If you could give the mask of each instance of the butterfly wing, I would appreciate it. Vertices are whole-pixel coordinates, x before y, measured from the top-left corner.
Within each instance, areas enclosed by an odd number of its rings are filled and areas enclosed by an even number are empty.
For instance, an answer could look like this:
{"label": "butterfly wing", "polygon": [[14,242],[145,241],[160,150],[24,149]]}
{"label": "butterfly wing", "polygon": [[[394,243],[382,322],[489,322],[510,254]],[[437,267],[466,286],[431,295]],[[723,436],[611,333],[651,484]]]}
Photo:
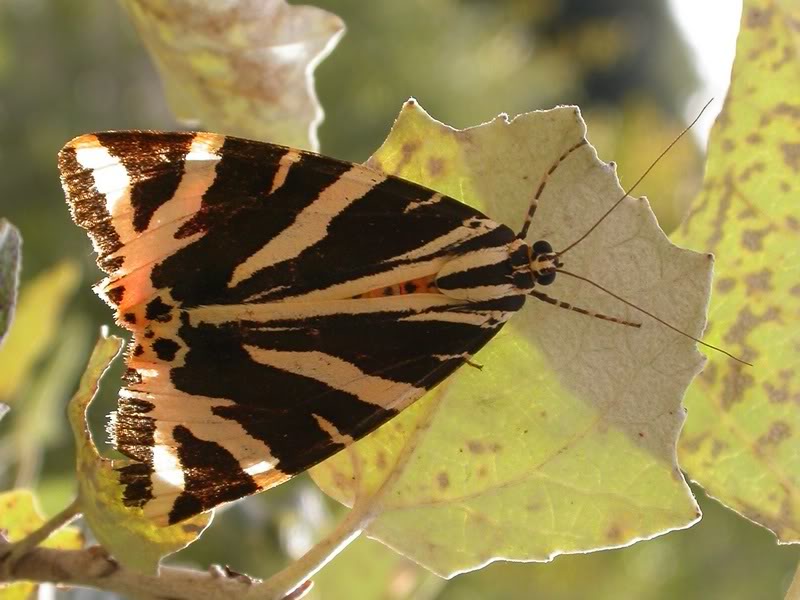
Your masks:
{"label": "butterfly wing", "polygon": [[435,275],[450,258],[477,249],[504,248],[514,240],[513,232],[469,207],[433,191],[364,167],[280,146],[203,133],[115,132],[78,137],[62,149],[58,163],[74,220],[88,231],[107,277],[96,289],[115,309],[118,322],[133,332],[126,378],[113,428],[117,447],[135,461],[122,470],[126,504],[140,506],[155,519],[172,524],[222,503],[271,487],[312,466],[379,426],[448,376],[481,347],[525,300],[520,295],[469,303],[437,293],[392,293],[385,297],[372,293]]}

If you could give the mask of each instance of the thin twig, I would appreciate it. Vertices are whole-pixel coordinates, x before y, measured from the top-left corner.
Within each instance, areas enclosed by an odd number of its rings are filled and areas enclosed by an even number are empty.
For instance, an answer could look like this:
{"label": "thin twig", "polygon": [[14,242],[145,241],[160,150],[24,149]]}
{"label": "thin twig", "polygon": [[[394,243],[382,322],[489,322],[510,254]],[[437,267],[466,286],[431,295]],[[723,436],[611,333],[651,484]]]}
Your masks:
{"label": "thin twig", "polygon": [[785,600],[800,600],[800,562],[799,562],[792,581],[787,592],[785,596]]}
{"label": "thin twig", "polygon": [[[12,545],[0,539],[0,583],[17,581],[50,582],[70,586],[95,588],[142,600],[151,600],[167,598],[183,600],[229,600],[240,599],[277,600],[284,597],[270,594],[261,581],[225,573],[219,569],[201,571],[162,566],[158,574],[146,574],[127,568],[116,561],[101,547],[95,546],[80,550],[65,550],[35,547],[19,557],[10,574],[2,567]],[[300,597],[311,586],[302,584],[297,591],[286,597],[292,600]]]}
{"label": "thin twig", "polygon": [[265,581],[261,589],[269,598],[281,598],[290,594],[326,565],[331,560],[348,545],[358,537],[363,530],[375,517],[374,504],[368,501],[355,505],[333,531],[296,561],[291,564]]}

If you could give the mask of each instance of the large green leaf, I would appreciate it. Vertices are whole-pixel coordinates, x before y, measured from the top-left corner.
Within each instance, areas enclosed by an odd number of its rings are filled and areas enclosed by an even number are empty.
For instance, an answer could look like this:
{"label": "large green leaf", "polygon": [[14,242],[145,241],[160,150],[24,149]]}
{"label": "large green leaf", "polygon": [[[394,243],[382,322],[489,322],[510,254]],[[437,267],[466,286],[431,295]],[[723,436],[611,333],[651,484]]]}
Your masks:
{"label": "large green leaf", "polygon": [[686,398],[689,416],[680,445],[681,465],[708,493],[743,515],[771,529],[781,542],[800,542],[800,376],[797,369],[800,355],[800,212],[797,201],[800,164],[800,5],[794,0],[749,0],[745,1],[730,90],[711,135],[704,188],[675,238],[678,242],[715,252],[717,258],[714,294],[710,310],[709,337],[756,364],[752,369],[715,355]]}
{"label": "large green leaf", "polygon": [[5,219],[0,218],[0,345],[3,340],[11,320],[16,302],[17,290],[21,260],[21,237],[18,230]]}
{"label": "large green leaf", "polygon": [[78,389],[68,408],[69,421],[74,434],[77,451],[77,471],[81,511],[93,533],[106,550],[122,563],[132,568],[149,573],[155,572],[161,558],[185,547],[199,536],[211,520],[212,513],[207,513],[171,527],[160,527],[145,517],[140,509],[125,507],[122,503],[123,490],[113,463],[99,455],[87,426],[85,414],[97,390],[100,377],[122,347],[122,339],[110,337],[98,341]]}
{"label": "large green leaf", "polygon": [[[677,467],[675,445],[685,415],[680,398],[703,362],[693,343],[584,283],[562,275],[546,292],[572,304],[644,323],[638,330],[569,312],[534,300],[474,359],[483,369],[465,368],[377,432],[313,470],[312,475],[326,493],[374,518],[366,532],[445,577],[498,559],[547,560],[558,554],[619,546],[695,523],[700,513]],[[435,122],[413,101],[406,104],[387,140],[371,160],[373,165],[461,199],[514,228],[520,227],[532,194],[559,156],[585,136],[585,126],[574,106],[526,114],[509,121],[503,116],[476,128],[459,131]],[[564,256],[565,268],[605,285],[691,334],[699,335],[704,327],[712,258],[673,246],[658,227],[645,199],[627,199],[592,235]],[[530,239],[547,239],[560,250],[585,233],[622,194],[612,166],[602,163],[587,144],[561,162],[546,184]]]}
{"label": "large green leaf", "polygon": [[313,69],[333,49],[344,30],[344,25],[337,16],[315,7],[289,5],[283,0],[237,0],[222,2],[209,2],[205,0],[124,0],[123,4],[129,11],[160,72],[172,110],[181,119],[201,124],[205,129],[299,147],[317,149],[317,130],[323,114],[313,89]]}

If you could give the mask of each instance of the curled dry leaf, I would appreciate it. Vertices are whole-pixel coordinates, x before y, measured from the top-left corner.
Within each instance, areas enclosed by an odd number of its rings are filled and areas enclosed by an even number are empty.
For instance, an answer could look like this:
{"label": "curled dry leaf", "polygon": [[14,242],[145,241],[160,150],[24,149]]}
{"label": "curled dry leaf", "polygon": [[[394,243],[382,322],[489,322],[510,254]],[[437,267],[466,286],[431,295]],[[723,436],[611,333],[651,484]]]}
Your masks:
{"label": "curled dry leaf", "polygon": [[717,258],[714,294],[709,313],[709,336],[756,365],[751,368],[715,356],[687,397],[689,416],[680,444],[681,465],[708,493],[746,517],[772,530],[782,543],[800,542],[800,376],[797,369],[800,351],[800,287],[797,265],[800,252],[800,211],[797,203],[800,162],[800,4],[774,0],[747,0],[744,6],[730,90],[711,134],[704,186],[675,240],[714,252]]}
{"label": "curled dry leaf", "polygon": [[344,25],[337,16],[315,7],[289,5],[283,0],[226,0],[218,3],[200,0],[124,0],[123,5],[127,8],[160,72],[172,110],[181,119],[200,124],[205,129],[298,147],[316,149],[318,144],[316,130],[324,115],[313,88],[313,69],[333,49],[344,31]]}
{"label": "curled dry leaf", "polygon": [[[366,534],[380,540],[444,577],[474,569],[494,560],[547,560],[558,554],[621,546],[694,523],[700,513],[676,463],[676,442],[685,414],[680,402],[687,386],[704,362],[693,343],[582,282],[560,275],[545,291],[560,300],[643,324],[637,330],[553,307],[533,299],[473,360],[484,368],[465,368],[381,429],[311,471],[316,482],[334,498],[377,515]],[[387,172],[420,182],[470,204],[517,230],[542,177],[561,154],[584,137],[586,130],[577,108],[565,107],[496,120],[472,129],[456,130],[435,122],[413,100],[405,105],[390,135],[370,161]],[[673,246],[659,228],[645,199],[627,199],[593,234],[563,257],[566,269],[588,277],[697,337],[703,330],[710,283],[712,257]],[[592,146],[585,145],[562,162],[547,184],[528,240],[548,239],[557,251],[579,238],[623,194],[612,166],[599,161]]]}
{"label": "curled dry leaf", "polygon": [[157,569],[160,559],[185,547],[197,539],[211,520],[213,513],[206,513],[170,527],[161,527],[144,517],[141,509],[125,507],[122,502],[123,490],[117,474],[111,461],[100,456],[95,446],[86,422],[86,412],[97,390],[99,380],[122,346],[122,340],[114,337],[98,340],[80,384],[79,388],[68,407],[68,416],[75,440],[77,453],[77,472],[81,512],[95,536],[105,549],[124,565],[146,573],[154,573]]}
{"label": "curled dry leaf", "polygon": [[0,342],[1,344],[12,318],[16,302],[19,273],[21,261],[21,237],[18,230],[14,226],[4,219],[0,219]]}

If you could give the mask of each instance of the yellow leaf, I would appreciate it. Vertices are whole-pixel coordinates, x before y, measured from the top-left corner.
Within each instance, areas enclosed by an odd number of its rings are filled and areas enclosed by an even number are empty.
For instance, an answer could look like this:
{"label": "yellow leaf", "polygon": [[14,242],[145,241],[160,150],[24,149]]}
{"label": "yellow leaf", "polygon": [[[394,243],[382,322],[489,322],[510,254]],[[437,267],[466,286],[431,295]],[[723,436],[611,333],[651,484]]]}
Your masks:
{"label": "yellow leaf", "polygon": [[[474,359],[483,369],[466,367],[380,430],[311,471],[316,482],[334,498],[378,516],[367,529],[368,534],[445,577],[473,569],[497,559],[548,560],[558,554],[627,545],[696,522],[700,512],[677,467],[675,445],[684,416],[681,395],[704,361],[692,342],[637,313],[585,283],[560,275],[545,291],[560,300],[625,319],[644,321],[639,330],[570,312],[533,299]],[[477,207],[496,220],[518,229],[543,175],[566,150],[584,138],[585,126],[574,106],[526,114],[509,121],[505,116],[468,130],[455,130],[431,119],[415,102],[408,102],[372,163],[392,173],[427,185]],[[694,335],[703,330],[710,279],[711,258],[673,246],[659,229],[645,199],[628,199],[587,239],[564,255],[565,269],[591,278]],[[550,176],[540,202],[529,240],[547,239],[558,251],[579,238],[623,194],[612,167],[599,161],[593,148],[587,144],[566,158]]]}
{"label": "yellow leaf", "polygon": [[[38,506],[38,500],[30,490],[19,489],[0,494],[0,530],[4,531],[8,541],[17,542],[36,530],[44,524],[45,520]],[[78,549],[82,547],[84,541],[81,532],[75,527],[65,527],[54,533],[42,543],[42,547],[61,549]],[[0,600],[24,600],[31,597],[37,587],[34,583],[22,582],[5,585],[0,584]]]}
{"label": "yellow leaf", "polygon": [[68,415],[77,448],[77,470],[81,511],[96,538],[114,557],[127,566],[148,573],[155,572],[162,557],[182,549],[198,538],[210,521],[213,513],[207,513],[170,527],[159,527],[143,516],[141,509],[125,507],[122,502],[123,490],[113,463],[99,455],[87,426],[85,414],[97,390],[99,379],[122,346],[122,340],[114,336],[98,341],[78,389],[68,408]]}
{"label": "yellow leaf", "polygon": [[715,283],[708,336],[756,365],[751,369],[716,355],[686,397],[689,416],[681,441],[681,465],[708,493],[750,519],[772,530],[782,543],[800,542],[800,377],[796,369],[800,356],[800,213],[797,202],[800,165],[800,7],[795,1],[745,0],[730,91],[711,134],[704,186],[675,240],[715,252],[717,258]]}

